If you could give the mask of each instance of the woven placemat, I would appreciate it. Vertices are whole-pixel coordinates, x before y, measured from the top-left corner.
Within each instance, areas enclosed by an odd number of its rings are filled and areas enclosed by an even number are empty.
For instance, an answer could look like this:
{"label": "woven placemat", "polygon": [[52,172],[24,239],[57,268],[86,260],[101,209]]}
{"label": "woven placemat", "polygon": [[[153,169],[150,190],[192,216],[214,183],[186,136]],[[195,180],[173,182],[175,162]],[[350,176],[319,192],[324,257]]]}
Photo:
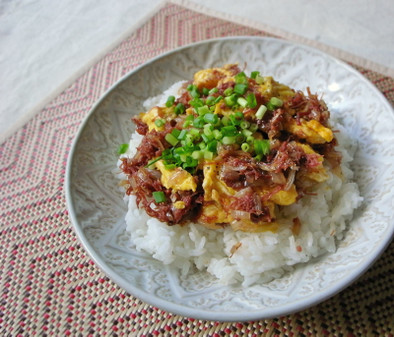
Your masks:
{"label": "woven placemat", "polygon": [[[0,289],[1,293],[0,314],[0,335],[5,336],[174,336],[263,336],[394,336],[394,243],[389,247],[372,268],[350,287],[323,303],[307,310],[291,315],[274,319],[239,323],[224,323],[198,320],[174,315],[144,303],[121,289],[105,276],[87,255],[75,235],[67,213],[63,186],[67,156],[79,125],[94,103],[115,81],[138,65],[157,55],[182,45],[210,38],[235,35],[273,36],[262,31],[205,15],[172,3],[167,3],[159,12],[49,104],[21,129],[3,143],[0,149],[0,211],[1,217],[0,240]],[[356,66],[356,68],[375,84],[392,104],[394,103],[394,79]]]}

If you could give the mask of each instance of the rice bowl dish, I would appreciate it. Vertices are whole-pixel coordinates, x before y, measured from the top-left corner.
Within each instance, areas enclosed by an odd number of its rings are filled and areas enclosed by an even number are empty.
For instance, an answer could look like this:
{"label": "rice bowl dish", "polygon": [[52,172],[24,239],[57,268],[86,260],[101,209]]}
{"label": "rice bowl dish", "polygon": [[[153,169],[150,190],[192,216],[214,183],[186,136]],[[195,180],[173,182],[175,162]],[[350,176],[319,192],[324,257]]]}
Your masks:
{"label": "rice bowl dish", "polygon": [[[139,207],[137,197],[132,193],[126,194],[125,199],[128,209],[125,219],[132,246],[136,249],[147,253],[156,259],[179,270],[182,275],[194,272],[195,268],[209,272],[220,283],[226,285],[241,284],[244,288],[254,284],[264,284],[282,276],[296,264],[307,262],[311,259],[327,253],[335,253],[337,241],[343,239],[354,211],[362,203],[357,184],[352,181],[353,175],[350,165],[357,147],[356,141],[348,135],[346,128],[331,117],[330,122],[331,129],[335,131],[336,151],[342,155],[339,167],[341,174],[337,174],[324,163],[325,178],[315,184],[309,192],[289,203],[276,205],[275,217],[273,215],[269,225],[275,224],[275,228],[271,227],[267,229],[250,231],[244,228],[237,230],[229,226],[214,229],[189,220],[187,225],[181,224],[169,225],[163,221],[148,215],[144,207]],[[179,91],[186,86],[183,81],[174,85],[160,96],[146,100],[144,107],[149,112],[156,107],[165,105],[169,97],[179,97]],[[135,131],[120,157],[118,167],[126,160],[136,156],[138,148],[144,140],[144,136]],[[128,176],[123,172],[118,175],[121,181],[127,181]]]}

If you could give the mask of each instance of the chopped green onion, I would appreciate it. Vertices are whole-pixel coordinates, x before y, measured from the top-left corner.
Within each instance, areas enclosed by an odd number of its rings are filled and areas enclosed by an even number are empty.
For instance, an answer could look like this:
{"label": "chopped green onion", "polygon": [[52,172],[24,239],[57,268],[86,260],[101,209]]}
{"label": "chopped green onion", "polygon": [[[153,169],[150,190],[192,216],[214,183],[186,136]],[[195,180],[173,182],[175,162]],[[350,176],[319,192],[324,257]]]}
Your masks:
{"label": "chopped green onion", "polygon": [[179,134],[180,136],[181,130],[174,128],[171,132],[172,135],[176,138],[178,138]]}
{"label": "chopped green onion", "polygon": [[187,89],[189,92],[192,98],[198,98],[200,97],[200,93],[198,89],[195,85],[192,84],[188,86]]}
{"label": "chopped green onion", "polygon": [[204,151],[204,159],[212,160],[214,155],[213,152],[208,151]]}
{"label": "chopped green onion", "polygon": [[233,88],[231,87],[227,87],[229,88],[225,89],[223,93],[226,95],[224,96],[228,96],[232,95],[233,91]]}
{"label": "chopped green onion", "polygon": [[230,124],[232,124],[234,126],[239,126],[240,124],[244,119],[244,114],[240,111],[236,111],[236,112],[228,116],[229,120],[230,120]]}
{"label": "chopped green onion", "polygon": [[227,116],[223,116],[221,119],[221,123],[225,126],[229,125],[230,124],[230,120]]}
{"label": "chopped green onion", "polygon": [[202,93],[204,96],[208,96],[209,94],[209,89],[205,88],[203,88],[202,91]]}
{"label": "chopped green onion", "polygon": [[198,159],[202,159],[204,156],[204,152],[202,151],[195,150],[194,152],[193,150],[192,157],[192,158],[198,160]]}
{"label": "chopped green onion", "polygon": [[236,138],[233,136],[225,136],[222,138],[222,142],[225,146],[226,145],[234,144],[236,142]]}
{"label": "chopped green onion", "polygon": [[232,125],[237,126],[239,126],[241,122],[241,118],[237,118],[236,114],[231,114],[233,115],[229,115],[229,119],[230,119]]}
{"label": "chopped green onion", "polygon": [[256,139],[254,142],[254,148],[256,155],[266,155],[269,153],[270,149],[270,144],[268,140],[260,140]]}
{"label": "chopped green onion", "polygon": [[213,137],[213,129],[211,124],[207,124],[205,125],[204,126],[204,134],[208,137]]}
{"label": "chopped green onion", "polygon": [[181,141],[182,146],[192,146],[194,141],[193,136],[189,134],[187,134],[184,140]]}
{"label": "chopped green onion", "polygon": [[250,147],[251,146],[247,143],[242,143],[241,148],[242,151],[247,152],[249,151]]}
{"label": "chopped green onion", "polygon": [[[245,128],[245,129],[242,130],[242,134],[246,137],[251,136],[253,133],[249,130]],[[250,127],[250,122],[249,125]]]}
{"label": "chopped green onion", "polygon": [[221,95],[219,96],[215,99],[214,104],[218,104],[223,98]]}
{"label": "chopped green onion", "polygon": [[171,154],[171,149],[165,149],[162,153],[161,157],[164,159],[168,159],[166,158],[171,157],[172,153]]}
{"label": "chopped green onion", "polygon": [[171,170],[175,169],[177,167],[176,164],[166,164],[164,165],[166,169]]}
{"label": "chopped green onion", "polygon": [[193,126],[197,127],[198,128],[202,128],[204,124],[203,116],[202,118],[201,116],[196,118],[195,118],[193,122]]}
{"label": "chopped green onion", "polygon": [[221,132],[217,129],[214,129],[213,131],[213,135],[216,140],[220,140],[223,136]]}
{"label": "chopped green onion", "polygon": [[202,100],[199,98],[194,98],[194,99],[189,101],[189,104],[195,109],[196,109],[205,105],[203,100]]}
{"label": "chopped green onion", "polygon": [[237,99],[237,103],[244,108],[246,107],[248,103],[246,99],[242,97],[240,97]]}
{"label": "chopped green onion", "polygon": [[247,91],[248,87],[248,85],[243,83],[239,83],[234,86],[234,92],[240,95],[246,94],[244,93]]}
{"label": "chopped green onion", "polygon": [[253,71],[252,70],[251,75],[250,77],[253,79],[257,79],[255,78],[261,73],[258,71]]}
{"label": "chopped green onion", "polygon": [[210,89],[208,94],[211,95],[218,92],[218,88],[215,87],[213,88],[211,90]]}
{"label": "chopped green onion", "polygon": [[216,98],[217,97],[212,96],[208,96],[205,102],[208,106],[210,106],[214,104],[215,104]]}
{"label": "chopped green onion", "polygon": [[166,107],[170,107],[174,104],[175,100],[175,96],[172,96],[172,95],[168,97],[166,103],[165,102]]}
{"label": "chopped green onion", "polygon": [[232,96],[228,96],[224,98],[225,104],[230,107],[235,105],[237,101],[237,95],[235,94],[230,95]]}
{"label": "chopped green onion", "polygon": [[255,139],[253,136],[246,136],[246,142],[249,144],[253,144]]}
{"label": "chopped green onion", "polygon": [[219,119],[217,114],[212,113],[208,113],[204,115],[204,118],[203,116],[205,122],[213,124],[219,123],[218,122]]}
{"label": "chopped green onion", "polygon": [[241,120],[240,127],[240,128],[244,130],[244,129],[248,129],[250,126],[250,122],[249,122],[245,120],[243,120],[242,122]]}
{"label": "chopped green onion", "polygon": [[164,201],[166,201],[166,197],[163,191],[154,191],[152,194],[153,197],[156,203],[166,202]]}
{"label": "chopped green onion", "polygon": [[246,98],[247,102],[249,107],[253,109],[254,108],[257,106],[257,102],[256,97],[253,93],[250,93]]}
{"label": "chopped green onion", "polygon": [[198,160],[195,159],[190,156],[189,155],[186,159],[186,161],[182,164],[182,168],[186,169],[187,168],[193,168],[197,166],[198,164]]}
{"label": "chopped green onion", "polygon": [[165,120],[161,119],[158,119],[154,121],[154,122],[157,127],[161,127],[165,124]]}
{"label": "chopped green onion", "polygon": [[253,133],[257,131],[258,127],[259,126],[255,123],[251,123],[250,128],[249,126],[249,130]]}
{"label": "chopped green onion", "polygon": [[122,154],[126,153],[129,147],[129,144],[125,143],[126,144],[121,144],[119,147],[117,152],[119,155]]}
{"label": "chopped green onion", "polygon": [[177,145],[179,141],[178,140],[177,138],[170,133],[169,133],[165,135],[165,140],[173,146]]}
{"label": "chopped green onion", "polygon": [[257,75],[255,79],[256,81],[256,83],[261,84],[263,84],[265,80],[265,78],[263,76],[259,75]]}
{"label": "chopped green onion", "polygon": [[234,76],[235,82],[237,84],[244,84],[248,83],[248,79],[245,73],[243,72],[241,72]]}
{"label": "chopped green onion", "polygon": [[184,140],[185,139],[187,134],[187,130],[183,129],[180,133],[177,138],[180,140]]}
{"label": "chopped green onion", "polygon": [[265,105],[261,105],[257,111],[255,115],[257,119],[262,119],[264,116],[267,110],[267,107]]}
{"label": "chopped green onion", "polygon": [[204,142],[208,143],[210,139],[209,138],[208,136],[203,133],[202,135],[201,133],[201,136],[204,141]]}
{"label": "chopped green onion", "polygon": [[237,128],[234,126],[230,125],[228,126],[222,127],[221,130],[220,130],[223,136],[235,136],[238,132]]}
{"label": "chopped green onion", "polygon": [[185,111],[185,107],[182,103],[178,103],[177,106],[176,106],[174,111],[176,115],[183,114]]}
{"label": "chopped green onion", "polygon": [[215,140],[213,140],[208,143],[207,144],[207,149],[212,152],[215,153],[217,152],[217,141]]}
{"label": "chopped green onion", "polygon": [[200,132],[198,129],[193,128],[189,130],[189,135],[194,139],[195,139],[199,136]]}
{"label": "chopped green onion", "polygon": [[238,134],[237,136],[236,134],[235,140],[237,144],[241,144],[243,143],[245,139],[243,135],[242,134]]}
{"label": "chopped green onion", "polygon": [[271,103],[269,101],[266,105],[267,109],[271,111],[274,110],[275,110],[275,106]]}
{"label": "chopped green onion", "polygon": [[235,118],[239,119],[243,119],[244,118],[244,114],[240,111],[236,111],[238,112],[235,112],[234,117],[235,115]]}
{"label": "chopped green onion", "polygon": [[273,110],[277,108],[282,106],[283,105],[283,101],[280,99],[276,97],[271,97],[270,101],[267,104],[268,111],[269,110]]}
{"label": "chopped green onion", "polygon": [[272,97],[270,100],[270,103],[274,105],[275,107],[279,107],[283,106],[283,101],[280,99],[276,97]]}
{"label": "chopped green onion", "polygon": [[207,105],[203,105],[205,106],[199,107],[197,108],[197,112],[200,116],[204,115],[208,113],[210,113],[210,111]]}
{"label": "chopped green onion", "polygon": [[200,142],[198,145],[198,147],[202,150],[206,148],[207,146],[208,145],[204,142]]}
{"label": "chopped green onion", "polygon": [[185,121],[183,125],[184,128],[185,126],[185,128],[189,126],[193,123],[194,117],[193,115],[188,115],[185,119]]}

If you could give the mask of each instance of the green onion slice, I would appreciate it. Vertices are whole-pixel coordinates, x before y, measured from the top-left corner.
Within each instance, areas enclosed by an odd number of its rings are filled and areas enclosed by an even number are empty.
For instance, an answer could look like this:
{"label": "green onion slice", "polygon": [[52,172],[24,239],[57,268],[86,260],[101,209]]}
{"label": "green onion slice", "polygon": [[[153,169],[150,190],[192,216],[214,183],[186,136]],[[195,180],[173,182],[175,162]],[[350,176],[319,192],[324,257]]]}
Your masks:
{"label": "green onion slice", "polygon": [[247,102],[249,107],[253,109],[254,108],[257,106],[257,102],[256,97],[254,93],[250,93],[246,98]]}
{"label": "green onion slice", "polygon": [[165,140],[173,146],[177,145],[179,141],[175,136],[170,133],[169,133],[165,135]]}
{"label": "green onion slice", "polygon": [[248,83],[248,79],[245,73],[243,72],[241,72],[234,76],[235,82],[237,84],[244,84]]}
{"label": "green onion slice", "polygon": [[267,110],[267,107],[263,105],[261,105],[257,111],[255,115],[257,119],[262,119],[264,116]]}
{"label": "green onion slice", "polygon": [[211,90],[210,89],[208,94],[211,95],[218,92],[218,88],[215,87],[213,88]]}
{"label": "green onion slice", "polygon": [[248,105],[248,103],[246,99],[242,97],[240,97],[237,99],[237,103],[244,108]]}
{"label": "green onion slice", "polygon": [[252,70],[251,75],[250,77],[253,79],[257,79],[255,78],[261,73],[258,71],[253,71]]}
{"label": "green onion slice", "polygon": [[234,86],[234,92],[240,95],[241,95],[245,94],[248,88],[248,85],[243,83],[239,83]]}
{"label": "green onion slice", "polygon": [[161,127],[165,124],[165,120],[161,119],[156,119],[154,122],[157,127]]}
{"label": "green onion slice", "polygon": [[204,115],[204,118],[203,116],[205,122],[212,124],[217,124],[219,119],[217,114],[213,113],[208,113]]}
{"label": "green onion slice", "polygon": [[126,153],[129,147],[129,144],[128,144],[124,143],[126,144],[121,144],[119,147],[117,152],[119,155],[122,154]]}
{"label": "green onion slice", "polygon": [[174,110],[176,115],[183,114],[185,111],[185,107],[182,103],[178,103]]}
{"label": "green onion slice", "polygon": [[174,104],[175,100],[175,96],[169,96],[167,99],[166,104],[165,102],[166,107],[170,107]]}
{"label": "green onion slice", "polygon": [[223,91],[225,92],[223,92],[225,96],[229,96],[232,95],[234,89],[232,87],[228,87],[228,88]]}
{"label": "green onion slice", "polygon": [[266,155],[269,153],[270,149],[270,144],[268,140],[261,140],[255,139],[254,142],[254,149],[257,156]]}
{"label": "green onion slice", "polygon": [[209,94],[209,89],[205,88],[203,88],[202,91],[202,93],[204,96],[208,96]]}
{"label": "green onion slice", "polygon": [[156,203],[166,202],[164,201],[166,201],[166,197],[163,191],[154,191],[152,194],[153,197]]}

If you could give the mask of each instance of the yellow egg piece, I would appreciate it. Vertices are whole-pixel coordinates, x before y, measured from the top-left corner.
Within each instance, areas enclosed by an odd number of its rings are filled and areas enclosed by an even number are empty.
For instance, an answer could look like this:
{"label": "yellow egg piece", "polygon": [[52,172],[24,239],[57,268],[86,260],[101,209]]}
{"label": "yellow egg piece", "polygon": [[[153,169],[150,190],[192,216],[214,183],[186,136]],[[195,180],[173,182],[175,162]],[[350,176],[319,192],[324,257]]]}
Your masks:
{"label": "yellow egg piece", "polygon": [[163,186],[174,191],[185,191],[189,190],[196,191],[197,186],[196,182],[191,174],[185,170],[179,167],[170,170],[166,168],[162,160],[160,160],[155,163],[156,168],[161,172],[161,182]]}
{"label": "yellow egg piece", "polygon": [[282,190],[276,193],[272,196],[271,195],[270,201],[274,202],[275,204],[285,206],[290,205],[296,202],[298,194],[296,190],[296,188],[294,184],[292,184],[290,188],[287,190]]}
{"label": "yellow egg piece", "polygon": [[299,124],[293,119],[289,119],[284,126],[287,131],[293,134],[302,139],[304,139],[310,143],[315,144],[323,144],[327,142],[331,142],[333,138],[333,134],[331,130],[325,127],[316,120],[307,121],[303,121]]}

